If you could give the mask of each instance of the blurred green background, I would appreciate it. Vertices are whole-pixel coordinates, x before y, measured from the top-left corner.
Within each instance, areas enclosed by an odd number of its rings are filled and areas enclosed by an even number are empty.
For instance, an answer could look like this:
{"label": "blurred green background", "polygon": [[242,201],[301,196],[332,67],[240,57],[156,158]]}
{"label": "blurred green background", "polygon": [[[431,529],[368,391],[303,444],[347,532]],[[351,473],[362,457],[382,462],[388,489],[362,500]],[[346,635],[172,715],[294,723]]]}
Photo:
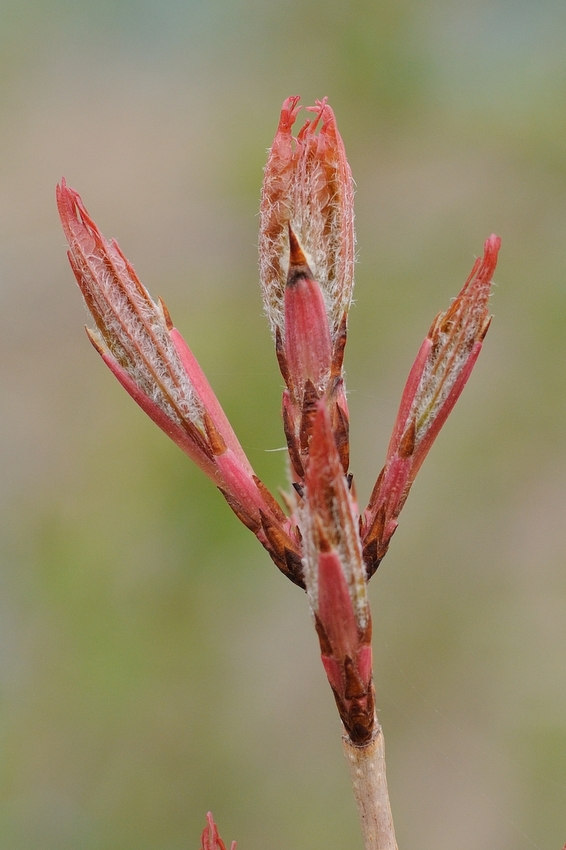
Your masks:
{"label": "blurred green background", "polygon": [[0,324],[2,403],[0,446],[0,847],[12,850],[196,850],[206,811],[212,808],[225,840],[238,839],[240,850],[339,850],[361,846],[336,713],[320,662],[305,596],[282,577],[207,481],[135,406],[100,362],[83,333],[86,316],[69,268],[54,203],[54,185],[64,174],[108,237],[115,236],[154,296],[162,295],[217,391],[258,474],[274,489],[285,482],[280,421],[281,384],[257,286],[257,212],[263,166],[284,97],[300,92],[305,105],[326,94],[335,110],[356,180],[359,264],[346,361],[352,425],[352,465],[363,502],[382,464],[404,378],[434,315],[455,296],[491,231],[504,240],[492,304],[495,319],[475,373],[415,484],[390,552],[372,583],[378,707],[386,736],[389,780],[400,848],[427,850],[560,850],[566,838],[566,5],[563,0],[328,0],[96,0],[0,0]]}

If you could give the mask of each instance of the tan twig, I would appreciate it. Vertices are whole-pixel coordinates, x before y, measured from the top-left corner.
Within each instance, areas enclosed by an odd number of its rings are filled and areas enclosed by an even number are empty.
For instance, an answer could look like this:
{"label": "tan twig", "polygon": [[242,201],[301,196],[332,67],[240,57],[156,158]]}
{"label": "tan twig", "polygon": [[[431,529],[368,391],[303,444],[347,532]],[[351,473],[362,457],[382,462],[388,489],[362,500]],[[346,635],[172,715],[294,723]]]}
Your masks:
{"label": "tan twig", "polygon": [[398,850],[392,817],[387,784],[383,731],[376,718],[374,727],[375,731],[372,740],[363,746],[354,745],[347,734],[342,737],[344,753],[348,763],[363,836],[364,850]]}

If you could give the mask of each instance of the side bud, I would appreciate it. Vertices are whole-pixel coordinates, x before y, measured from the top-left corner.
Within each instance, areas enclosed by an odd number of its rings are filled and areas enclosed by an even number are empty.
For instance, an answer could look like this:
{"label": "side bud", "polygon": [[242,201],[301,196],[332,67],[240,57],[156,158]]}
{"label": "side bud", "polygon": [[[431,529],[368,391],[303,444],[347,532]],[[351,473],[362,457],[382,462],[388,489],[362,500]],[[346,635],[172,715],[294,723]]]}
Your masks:
{"label": "side bud", "polygon": [[237,516],[259,539],[283,573],[303,588],[300,544],[294,528],[268,490],[256,476],[219,402],[192,352],[172,322],[166,307],[161,300],[155,303],[115,241],[105,239],[87,212],[79,195],[63,181],[57,188],[57,201],[62,225],[69,244],[69,261],[96,329],[87,331],[91,342],[115,376],[144,411],[202,470],[218,487]]}
{"label": "side bud", "polygon": [[448,310],[439,314],[435,319],[411,369],[403,394],[390,442],[385,465],[375,485],[361,525],[364,556],[369,578],[373,574],[387,550],[391,537],[397,526],[397,518],[405,502],[412,484],[428,452],[459,397],[475,365],[491,320],[488,314],[488,302],[501,239],[493,234],[485,241],[483,258],[478,258],[463,288]]}

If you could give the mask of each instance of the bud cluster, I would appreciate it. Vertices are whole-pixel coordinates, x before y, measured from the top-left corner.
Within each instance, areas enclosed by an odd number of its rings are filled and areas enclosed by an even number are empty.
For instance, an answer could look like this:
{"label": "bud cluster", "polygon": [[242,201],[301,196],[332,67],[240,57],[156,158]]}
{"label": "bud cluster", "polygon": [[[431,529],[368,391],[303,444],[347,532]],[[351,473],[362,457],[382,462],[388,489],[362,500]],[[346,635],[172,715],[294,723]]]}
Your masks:
{"label": "bud cluster", "polygon": [[[404,390],[384,466],[364,512],[360,515],[349,465],[349,417],[342,369],[354,275],[353,181],[334,116],[325,99],[309,109],[315,114],[293,138],[299,97],[286,99],[265,170],[260,212],[260,275],[265,311],[271,325],[278,362],[285,384],[281,406],[293,493],[286,497],[288,517],[254,472],[206,378],[161,301],[155,304],[115,242],[106,240],[87,213],[78,194],[63,183],[57,190],[58,207],[69,246],[69,260],[96,328],[88,335],[107,365],[142,409],[192,458],[220,490],[239,519],[253,531],[281,571],[306,591],[320,644],[322,660],[348,739],[359,748],[374,740],[376,726],[371,647],[371,619],[366,586],[386,552],[414,478],[469,377],[489,326],[488,300],[501,240],[491,235],[457,299],[437,316],[416,358]],[[223,848],[211,818],[202,842],[206,849]]]}

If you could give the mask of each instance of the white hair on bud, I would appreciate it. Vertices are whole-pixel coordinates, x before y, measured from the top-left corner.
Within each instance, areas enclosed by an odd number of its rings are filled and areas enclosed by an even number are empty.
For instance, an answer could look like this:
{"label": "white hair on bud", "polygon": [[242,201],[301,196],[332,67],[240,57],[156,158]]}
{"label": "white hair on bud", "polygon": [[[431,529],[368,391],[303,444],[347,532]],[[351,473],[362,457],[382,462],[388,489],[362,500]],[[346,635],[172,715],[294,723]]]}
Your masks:
{"label": "white hair on bud", "polygon": [[[313,275],[323,294],[332,340],[336,339],[341,322],[351,303],[354,277],[355,245],[353,198],[353,182],[342,141],[337,131],[333,112],[325,101],[319,101],[315,107],[316,117],[305,125],[295,141],[290,135],[290,125],[278,130],[265,170],[260,211],[259,266],[264,306],[274,337],[277,329],[284,335],[284,294],[289,265],[288,225],[290,224],[306,256]],[[314,134],[320,120],[322,124],[319,135]],[[288,109],[285,102],[282,115]]]}
{"label": "white hair on bud", "polygon": [[72,249],[73,259],[81,273],[87,310],[92,314],[98,329],[97,338],[127,372],[140,389],[178,425],[188,420],[202,429],[202,407],[170,337],[162,308],[154,303],[149,294],[138,280],[134,279],[121,254],[111,242],[106,244],[107,258],[92,243],[92,250],[85,254]]}

